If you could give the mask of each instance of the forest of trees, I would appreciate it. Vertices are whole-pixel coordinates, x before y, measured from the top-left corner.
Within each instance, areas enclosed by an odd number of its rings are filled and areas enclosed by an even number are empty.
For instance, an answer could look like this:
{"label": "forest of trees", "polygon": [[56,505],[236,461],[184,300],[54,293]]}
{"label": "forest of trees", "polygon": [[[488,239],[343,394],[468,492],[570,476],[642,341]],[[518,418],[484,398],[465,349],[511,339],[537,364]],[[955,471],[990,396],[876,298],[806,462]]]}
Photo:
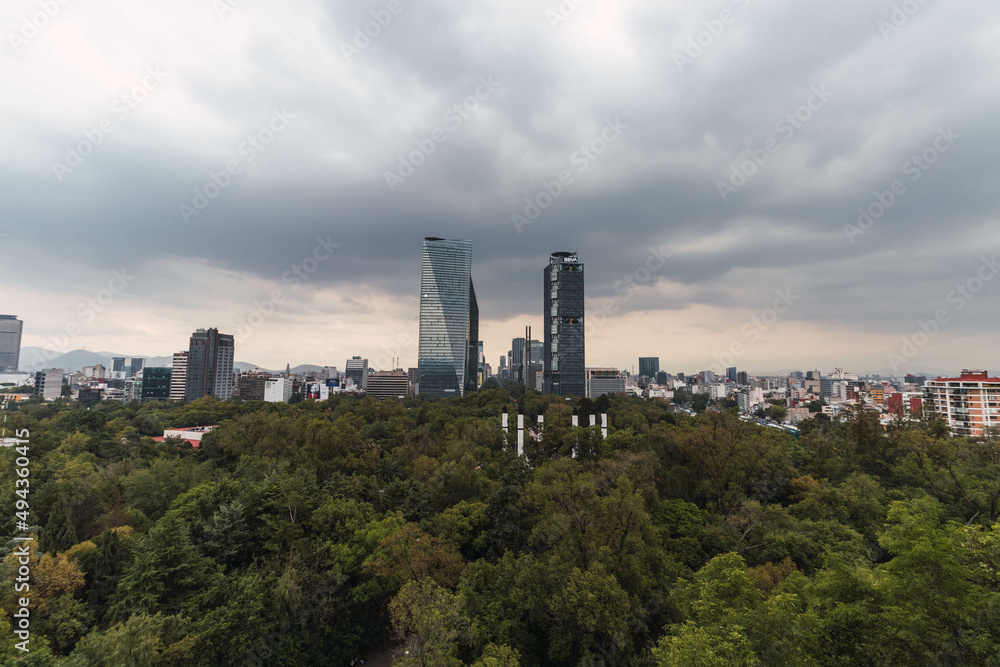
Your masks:
{"label": "forest of trees", "polygon": [[[371,647],[400,647],[396,666],[479,667],[603,665],[707,666],[1000,665],[1000,438],[992,434],[978,441],[950,437],[945,424],[932,418],[882,427],[874,413],[854,408],[843,421],[803,422],[800,438],[742,421],[730,410],[685,416],[665,402],[615,396],[599,405],[531,393],[518,398],[529,420],[544,413],[546,429],[519,460],[500,426],[501,408],[514,405],[506,389],[492,388],[449,402],[339,398],[293,405],[200,400],[188,405],[100,403],[90,409],[66,402],[25,404],[9,412],[6,429],[30,429],[32,555],[30,654],[15,649],[11,621],[16,605],[15,451],[0,453],[2,564],[0,664],[97,666],[208,665],[344,665]],[[154,442],[166,428],[220,424],[196,450],[178,441]],[[570,427],[573,408],[587,413],[606,407],[612,428],[606,441],[598,429]]]}

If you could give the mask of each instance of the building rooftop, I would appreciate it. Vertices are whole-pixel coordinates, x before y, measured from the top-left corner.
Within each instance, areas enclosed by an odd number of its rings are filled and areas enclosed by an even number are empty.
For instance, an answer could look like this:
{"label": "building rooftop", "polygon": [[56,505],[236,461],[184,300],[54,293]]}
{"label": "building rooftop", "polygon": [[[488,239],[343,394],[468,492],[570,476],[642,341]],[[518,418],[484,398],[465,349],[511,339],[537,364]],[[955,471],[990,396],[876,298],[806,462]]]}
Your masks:
{"label": "building rooftop", "polygon": [[963,370],[959,378],[954,378],[940,377],[932,382],[979,382],[1000,383],[1000,377],[989,377],[988,371],[970,370]]}

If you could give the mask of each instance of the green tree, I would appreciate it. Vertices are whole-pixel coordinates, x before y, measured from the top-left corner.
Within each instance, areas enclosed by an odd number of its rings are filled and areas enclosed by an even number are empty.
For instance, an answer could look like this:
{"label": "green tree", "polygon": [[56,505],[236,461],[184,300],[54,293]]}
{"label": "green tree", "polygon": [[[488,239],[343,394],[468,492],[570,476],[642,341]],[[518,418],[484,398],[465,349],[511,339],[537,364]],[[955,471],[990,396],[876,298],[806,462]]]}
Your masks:
{"label": "green tree", "polygon": [[484,650],[480,658],[473,665],[473,667],[520,667],[521,663],[520,661],[521,657],[519,652],[507,646],[498,646],[494,644],[488,644]]}
{"label": "green tree", "polygon": [[63,552],[78,543],[77,534],[69,513],[69,508],[64,495],[60,494],[55,504],[50,512],[49,517],[41,536],[42,546],[45,551],[51,553]]}
{"label": "green tree", "polygon": [[464,663],[457,657],[460,642],[468,633],[470,624],[463,612],[463,600],[429,578],[408,582],[390,604],[390,611],[396,634],[402,644],[402,655],[394,660],[394,667],[461,667]]}
{"label": "green tree", "polygon": [[135,614],[155,614],[160,612],[171,614],[197,607],[197,599],[208,588],[219,570],[212,560],[199,554],[192,544],[188,527],[178,515],[169,515],[159,521],[138,544],[134,560],[122,576],[111,604],[110,615],[115,619],[124,619]]}
{"label": "green tree", "polygon": [[80,641],[68,662],[72,667],[118,667],[126,664],[132,667],[169,667],[193,664],[198,637],[189,621],[179,616],[172,616],[139,614],[103,633],[93,631]]}

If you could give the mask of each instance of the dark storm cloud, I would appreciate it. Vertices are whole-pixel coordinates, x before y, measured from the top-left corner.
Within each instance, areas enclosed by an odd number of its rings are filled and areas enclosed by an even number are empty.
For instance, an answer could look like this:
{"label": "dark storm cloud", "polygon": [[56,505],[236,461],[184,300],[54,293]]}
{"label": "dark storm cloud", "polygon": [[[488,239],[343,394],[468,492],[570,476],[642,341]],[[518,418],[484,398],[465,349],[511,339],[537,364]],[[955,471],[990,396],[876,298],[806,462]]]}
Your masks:
{"label": "dark storm cloud", "polygon": [[[0,230],[53,265],[69,262],[92,271],[109,264],[185,259],[277,281],[312,252],[319,239],[332,239],[341,249],[311,277],[312,284],[413,297],[422,236],[473,238],[477,292],[484,318],[500,319],[541,309],[541,270],[550,251],[575,250],[587,265],[590,297],[614,297],[617,283],[643,265],[652,248],[669,248],[672,257],[622,309],[671,312],[695,303],[726,307],[758,307],[777,289],[793,284],[804,296],[792,317],[820,322],[838,320],[883,330],[918,319],[974,269],[982,253],[995,245],[997,98],[996,4],[982,0],[927,4],[885,39],[877,23],[893,13],[893,3],[721,2],[695,6],[592,2],[553,30],[544,13],[557,3],[472,7],[450,3],[410,3],[348,60],[342,48],[389,3],[318,3],[299,21],[248,3],[222,22],[193,4],[177,6],[186,19],[162,28],[176,31],[177,48],[164,39],[147,53],[125,14],[103,29],[80,18],[80,29],[106,61],[135,78],[154,60],[172,72],[169,81],[61,184],[50,166],[102,116],[118,92],[113,86],[76,108],[32,118],[25,110],[45,103],[45,88],[28,90],[26,103],[6,103],[7,118],[18,126],[15,150],[0,158],[5,216]],[[905,161],[931,146],[942,127],[961,137],[853,244],[844,228],[902,173]],[[8,86],[34,76],[63,81],[65,65],[49,59],[41,36],[33,51],[9,63]],[[232,159],[242,171],[189,223],[178,211]],[[438,128],[449,137],[393,192],[385,178]],[[724,201],[717,185],[774,137],[779,149]],[[521,234],[513,221],[566,169],[575,179]],[[276,109],[296,116],[251,162],[239,147],[267,126]],[[627,129],[582,171],[572,158],[617,117]],[[676,56],[727,9],[736,19],[682,69]],[[963,327],[995,326],[1000,291],[985,292]],[[447,110],[473,96],[485,76],[501,83],[453,128]],[[788,136],[778,123],[801,108],[819,86],[832,93]],[[111,33],[131,42],[131,56],[102,44]],[[33,277],[50,290],[67,288],[44,269]],[[137,292],[162,290],[162,279],[137,285]]]}

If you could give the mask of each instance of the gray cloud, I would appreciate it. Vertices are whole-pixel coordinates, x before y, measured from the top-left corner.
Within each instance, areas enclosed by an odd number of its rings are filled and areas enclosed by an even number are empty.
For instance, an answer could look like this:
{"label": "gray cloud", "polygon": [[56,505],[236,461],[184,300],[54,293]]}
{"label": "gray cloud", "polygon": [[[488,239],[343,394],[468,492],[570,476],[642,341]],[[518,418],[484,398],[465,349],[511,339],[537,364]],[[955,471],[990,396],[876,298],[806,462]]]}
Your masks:
{"label": "gray cloud", "polygon": [[[19,92],[0,101],[0,122],[11,145],[0,157],[4,265],[29,258],[33,271],[13,272],[6,284],[87,295],[100,286],[107,267],[158,267],[158,274],[135,284],[133,296],[172,306],[199,297],[197,279],[162,271],[171,262],[190,262],[275,283],[328,235],[342,247],[295,297],[295,318],[327,307],[339,313],[369,314],[376,295],[412,299],[419,269],[419,240],[427,234],[475,239],[474,274],[483,317],[497,321],[541,310],[541,269],[551,250],[576,250],[587,264],[590,297],[615,297],[615,284],[644,263],[650,246],[670,248],[673,258],[621,308],[666,318],[690,306],[760,309],[778,287],[794,285],[804,296],[789,318],[823,329],[832,321],[876,333],[905,332],[975,270],[981,255],[996,247],[997,105],[996,3],[979,0],[927,4],[886,40],[877,23],[893,13],[892,2],[653,4],[591,2],[552,30],[544,14],[557,3],[516,3],[473,7],[444,2],[410,3],[348,62],[341,48],[388,3],[313,2],[291,12],[248,1],[221,20],[201,2],[123,11],[104,1],[68,9],[18,53],[1,55],[0,82]],[[112,103],[154,64],[171,76],[60,183],[51,167],[111,110]],[[940,127],[962,135],[863,236],[850,243],[843,227],[902,175],[903,163],[932,144]],[[773,136],[780,147],[727,201],[720,198],[717,183]],[[996,328],[1000,290],[989,287],[953,326],[959,334]],[[522,234],[510,219],[566,169],[575,179]],[[392,193],[384,176],[439,127],[449,137]],[[178,211],[232,159],[242,171],[187,225]],[[726,8],[737,18],[680,72],[676,55]],[[629,127],[582,171],[572,157],[616,117]],[[266,127],[276,108],[296,116],[251,162],[239,146]],[[814,86],[826,86],[833,95],[786,139],[776,125],[806,102]],[[490,76],[503,84],[454,128],[445,115]],[[3,10],[0,26],[12,31],[33,5],[19,2]],[[330,286],[346,292],[336,305],[309,301]],[[80,278],[67,285],[66,266]]]}

